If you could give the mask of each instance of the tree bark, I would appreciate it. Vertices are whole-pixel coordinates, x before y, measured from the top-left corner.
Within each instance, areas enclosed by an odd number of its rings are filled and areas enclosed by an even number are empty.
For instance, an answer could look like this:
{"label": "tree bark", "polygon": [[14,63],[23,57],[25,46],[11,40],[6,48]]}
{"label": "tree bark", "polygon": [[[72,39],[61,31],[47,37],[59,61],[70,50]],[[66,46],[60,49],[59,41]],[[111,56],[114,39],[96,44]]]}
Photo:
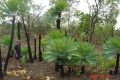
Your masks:
{"label": "tree bark", "polygon": [[[21,40],[20,29],[20,22],[17,23],[18,29],[18,39]],[[21,44],[19,44],[20,50],[20,55],[21,53]]]}
{"label": "tree bark", "polygon": [[30,46],[29,37],[27,33],[26,26],[25,25],[23,16],[22,15],[22,19],[25,32],[27,40],[27,43],[29,55],[30,62],[33,63],[34,61],[32,57],[32,54]]}
{"label": "tree bark", "polygon": [[39,62],[42,61],[42,56],[41,45],[41,32],[39,35]]}
{"label": "tree bark", "polygon": [[8,52],[5,63],[4,68],[4,72],[6,73],[8,62],[10,55],[10,54],[12,47],[13,39],[14,33],[15,21],[15,16],[13,16],[12,25],[11,38],[10,44]]}
{"label": "tree bark", "polygon": [[119,58],[120,54],[118,53],[117,52],[116,64],[114,74],[117,75],[118,74],[119,62]]}
{"label": "tree bark", "polygon": [[64,77],[64,69],[63,65],[60,65],[61,73],[61,77]]}
{"label": "tree bark", "polygon": [[85,68],[85,66],[82,66],[81,70],[81,74],[84,74]]}
{"label": "tree bark", "polygon": [[0,46],[0,80],[4,79],[3,78],[2,67],[2,62],[1,51],[1,44]]}
{"label": "tree bark", "polygon": [[60,21],[61,15],[61,11],[58,15],[58,19],[56,21],[57,25],[57,29],[60,29],[60,25],[61,19]]}
{"label": "tree bark", "polygon": [[34,39],[34,60],[36,60],[36,39]]}

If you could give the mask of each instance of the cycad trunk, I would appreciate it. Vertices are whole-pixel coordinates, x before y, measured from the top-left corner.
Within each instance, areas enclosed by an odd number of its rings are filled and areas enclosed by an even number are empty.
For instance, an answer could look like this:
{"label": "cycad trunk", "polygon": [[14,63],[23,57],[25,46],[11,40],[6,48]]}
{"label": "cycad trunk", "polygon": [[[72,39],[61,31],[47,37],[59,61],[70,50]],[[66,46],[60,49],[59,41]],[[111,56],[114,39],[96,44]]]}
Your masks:
{"label": "cycad trunk", "polygon": [[34,60],[36,60],[36,39],[34,39]]}
{"label": "cycad trunk", "polygon": [[27,33],[26,26],[25,25],[23,16],[22,15],[22,19],[25,32],[27,40],[28,49],[30,62],[33,63],[34,61],[32,57],[32,54],[30,46],[29,37]]}
{"label": "cycad trunk", "polygon": [[60,21],[61,16],[61,12],[58,14],[58,18],[56,22],[57,24],[57,29],[60,29],[60,25],[61,19]]}
{"label": "cycad trunk", "polygon": [[10,54],[12,47],[13,39],[14,33],[15,21],[15,16],[13,16],[12,25],[11,37],[10,44],[8,52],[6,59],[4,69],[5,74],[6,73],[8,62],[10,55]]}
{"label": "cycad trunk", "polygon": [[82,66],[81,70],[81,74],[84,74],[85,68],[85,66]]}
{"label": "cycad trunk", "polygon": [[64,69],[63,65],[60,65],[61,73],[61,77],[64,77]]}
{"label": "cycad trunk", "polygon": [[118,74],[119,62],[119,58],[120,54],[118,52],[116,60],[116,64],[114,74],[117,75]]}
{"label": "cycad trunk", "polygon": [[[21,40],[20,31],[20,22],[17,23],[18,29],[18,39]],[[21,45],[19,43],[20,50],[20,54],[21,52]]]}
{"label": "cycad trunk", "polygon": [[3,78],[2,69],[2,63],[1,52],[1,44],[0,46],[0,80],[4,79]]}
{"label": "cycad trunk", "polygon": [[39,61],[42,61],[42,56],[41,45],[41,32],[39,35]]}

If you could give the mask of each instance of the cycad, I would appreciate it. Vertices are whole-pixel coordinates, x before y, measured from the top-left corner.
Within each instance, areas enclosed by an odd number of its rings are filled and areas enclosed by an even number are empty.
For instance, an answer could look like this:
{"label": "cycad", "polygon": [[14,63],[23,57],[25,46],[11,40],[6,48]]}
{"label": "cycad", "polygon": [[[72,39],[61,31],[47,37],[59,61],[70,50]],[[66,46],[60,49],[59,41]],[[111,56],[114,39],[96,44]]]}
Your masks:
{"label": "cycad", "polygon": [[74,41],[70,38],[69,38],[63,37],[65,38],[60,38],[51,40],[49,44],[49,45],[46,46],[45,51],[43,55],[43,58],[47,61],[49,62],[55,60],[59,59],[58,62],[59,65],[68,65],[67,60],[71,60],[71,59],[75,52],[76,48]]}
{"label": "cycad", "polygon": [[82,64],[82,70],[81,68],[82,72],[80,73],[84,73],[84,70],[85,66],[87,63],[95,65],[98,61],[98,57],[99,57],[97,53],[96,55],[96,50],[94,48],[90,43],[86,42],[80,42],[82,43],[78,43],[77,52],[77,58],[81,60],[78,61]]}
{"label": "cycad", "polygon": [[116,37],[112,38],[109,38],[103,46],[103,58],[112,59],[114,56],[115,58],[116,53],[117,54],[116,63],[116,65],[114,73],[115,74],[117,75],[118,73],[119,62],[120,48],[120,37]]}
{"label": "cycad", "polygon": [[11,36],[10,35],[6,35],[1,38],[3,39],[0,39],[0,43],[2,43],[2,45],[7,46],[11,43],[10,42]]}

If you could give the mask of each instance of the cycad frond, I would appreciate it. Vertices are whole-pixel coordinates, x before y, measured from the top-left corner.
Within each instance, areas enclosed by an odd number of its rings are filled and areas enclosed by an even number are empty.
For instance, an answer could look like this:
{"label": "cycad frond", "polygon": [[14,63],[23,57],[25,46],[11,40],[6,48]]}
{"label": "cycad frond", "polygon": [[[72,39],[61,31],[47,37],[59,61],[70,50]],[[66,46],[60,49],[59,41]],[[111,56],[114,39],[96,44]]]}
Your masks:
{"label": "cycad frond", "polygon": [[83,65],[87,64],[85,63],[96,64],[98,61],[98,54],[96,54],[96,50],[94,48],[90,43],[86,42],[81,42],[83,43],[78,43],[77,55],[78,54],[79,55],[78,58],[81,59],[82,66]]}
{"label": "cycad frond", "polygon": [[[74,54],[76,49],[77,49],[74,42],[70,37],[69,39],[65,37],[64,38],[52,39],[49,45],[46,46],[45,51],[43,54],[43,58],[48,61],[49,61],[49,62],[53,60],[57,60],[59,58],[67,62],[67,60],[71,60],[71,59]],[[65,63],[63,64],[68,64],[66,63]]]}
{"label": "cycad frond", "polygon": [[109,38],[103,46],[103,55],[102,53],[103,57],[104,58],[112,59],[115,55],[115,54],[119,53],[120,55],[120,37],[115,37],[113,38]]}

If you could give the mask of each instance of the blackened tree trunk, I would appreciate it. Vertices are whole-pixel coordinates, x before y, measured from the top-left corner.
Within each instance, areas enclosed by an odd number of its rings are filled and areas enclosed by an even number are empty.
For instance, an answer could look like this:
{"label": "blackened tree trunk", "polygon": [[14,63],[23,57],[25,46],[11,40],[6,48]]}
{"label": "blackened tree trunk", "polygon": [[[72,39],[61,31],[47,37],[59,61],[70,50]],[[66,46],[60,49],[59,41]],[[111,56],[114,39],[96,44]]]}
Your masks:
{"label": "blackened tree trunk", "polygon": [[8,62],[10,55],[10,54],[12,47],[13,39],[14,33],[15,21],[15,16],[13,16],[12,25],[11,37],[9,49],[7,55],[4,67],[4,72],[6,73]]}
{"label": "blackened tree trunk", "polygon": [[71,70],[72,67],[69,67],[68,74],[68,76],[70,76]]}
{"label": "blackened tree trunk", "polygon": [[118,74],[119,62],[119,58],[120,54],[118,53],[117,52],[116,64],[114,74],[117,75]]}
{"label": "blackened tree trunk", "polygon": [[85,66],[82,66],[81,70],[81,74],[84,74],[85,68]]}
{"label": "blackened tree trunk", "polygon": [[34,39],[34,60],[36,60],[36,39]]}
{"label": "blackened tree trunk", "polygon": [[12,50],[11,57],[12,59],[14,52],[14,50]]}
{"label": "blackened tree trunk", "polygon": [[0,80],[4,79],[3,78],[2,67],[2,62],[1,51],[1,44],[0,46]]}
{"label": "blackened tree trunk", "polygon": [[56,61],[55,66],[55,71],[58,72],[59,70],[59,65]]}
{"label": "blackened tree trunk", "polygon": [[60,21],[61,15],[61,11],[58,15],[58,19],[56,21],[57,25],[57,29],[60,29],[60,25],[61,19]]}
{"label": "blackened tree trunk", "polygon": [[[18,39],[21,40],[20,31],[20,23],[19,20],[17,24],[18,28]],[[20,54],[21,52],[21,45],[19,43],[20,50]]]}
{"label": "blackened tree trunk", "polygon": [[57,29],[60,29],[60,19],[57,19]]}
{"label": "blackened tree trunk", "polygon": [[64,77],[64,69],[63,65],[60,65],[61,73],[61,77]]}
{"label": "blackened tree trunk", "polygon": [[29,37],[27,33],[26,26],[25,25],[23,16],[22,15],[23,27],[24,25],[25,34],[27,39],[27,43],[29,55],[30,62],[33,63],[34,61],[32,57],[32,54],[30,46]]}
{"label": "blackened tree trunk", "polygon": [[39,62],[42,61],[42,56],[41,45],[41,32],[39,35]]}

